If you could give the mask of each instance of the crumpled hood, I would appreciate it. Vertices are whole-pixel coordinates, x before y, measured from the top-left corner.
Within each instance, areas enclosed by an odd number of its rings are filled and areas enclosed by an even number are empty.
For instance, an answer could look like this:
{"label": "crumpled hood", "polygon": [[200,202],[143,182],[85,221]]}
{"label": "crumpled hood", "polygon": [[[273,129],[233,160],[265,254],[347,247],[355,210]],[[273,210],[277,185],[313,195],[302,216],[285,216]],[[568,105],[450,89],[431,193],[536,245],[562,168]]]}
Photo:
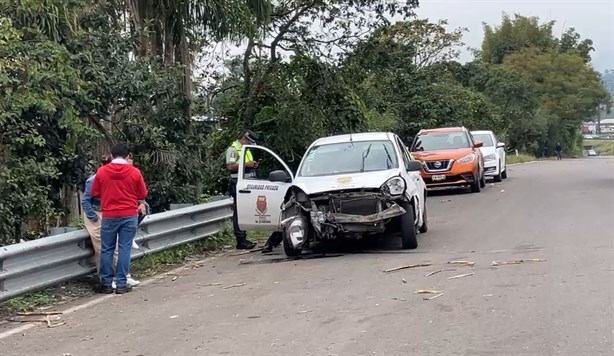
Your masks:
{"label": "crumpled hood", "polygon": [[441,150],[427,151],[416,151],[412,152],[413,156],[417,159],[426,161],[439,160],[453,159],[458,160],[473,152],[472,148],[460,148],[458,149]]}
{"label": "crumpled hood", "polygon": [[105,169],[108,173],[110,178],[114,180],[121,180],[125,178],[128,172],[132,167],[128,164],[114,163],[110,163],[105,166]]}
{"label": "crumpled hood", "polygon": [[332,191],[335,191],[348,189],[379,188],[389,179],[400,174],[397,170],[387,170],[384,171],[357,173],[312,177],[297,177],[293,183],[294,186],[299,188],[308,195]]}

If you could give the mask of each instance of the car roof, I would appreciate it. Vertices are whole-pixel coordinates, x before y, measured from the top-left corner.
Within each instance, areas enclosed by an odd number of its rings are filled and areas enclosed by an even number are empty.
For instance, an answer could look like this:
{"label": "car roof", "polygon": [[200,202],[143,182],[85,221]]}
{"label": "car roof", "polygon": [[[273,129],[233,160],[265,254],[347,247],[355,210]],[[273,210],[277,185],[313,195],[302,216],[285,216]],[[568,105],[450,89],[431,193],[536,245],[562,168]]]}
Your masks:
{"label": "car roof", "polygon": [[315,141],[312,145],[321,145],[339,143],[343,143],[353,141],[390,140],[393,138],[393,134],[386,132],[366,132],[364,133],[358,133],[338,135],[325,137],[319,139]]}
{"label": "car roof", "polygon": [[420,130],[419,134],[439,133],[452,132],[466,131],[467,130],[463,127],[444,127],[444,128],[424,129]]}
{"label": "car roof", "polygon": [[475,131],[471,131],[471,134],[487,134],[494,135],[493,131],[489,130],[477,130]]}

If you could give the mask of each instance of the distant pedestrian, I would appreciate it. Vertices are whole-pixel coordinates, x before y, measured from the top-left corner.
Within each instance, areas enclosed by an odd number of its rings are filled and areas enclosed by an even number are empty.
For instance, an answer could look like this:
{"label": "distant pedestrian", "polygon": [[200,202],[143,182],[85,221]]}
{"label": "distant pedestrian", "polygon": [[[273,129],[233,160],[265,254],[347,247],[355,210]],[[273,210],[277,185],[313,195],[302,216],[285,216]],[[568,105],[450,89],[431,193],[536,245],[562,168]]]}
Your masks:
{"label": "distant pedestrian", "polygon": [[[111,152],[113,160],[99,169],[96,174],[91,189],[91,197],[100,197],[102,214],[101,235],[100,283],[99,292],[107,294],[113,293],[112,282],[115,275],[117,284],[116,293],[123,294],[131,290],[131,286],[127,285],[127,275],[129,270],[131,249],[137,228],[138,220],[138,201],[146,198],[148,193],[146,185],[140,171],[128,162],[131,157],[128,147],[121,142],[112,147]],[[113,254],[117,245],[118,252],[117,270],[115,274],[113,267]]]}
{"label": "distant pedestrian", "polygon": [[558,142],[556,146],[556,151],[557,159],[560,160],[562,159],[562,146],[560,142]]}

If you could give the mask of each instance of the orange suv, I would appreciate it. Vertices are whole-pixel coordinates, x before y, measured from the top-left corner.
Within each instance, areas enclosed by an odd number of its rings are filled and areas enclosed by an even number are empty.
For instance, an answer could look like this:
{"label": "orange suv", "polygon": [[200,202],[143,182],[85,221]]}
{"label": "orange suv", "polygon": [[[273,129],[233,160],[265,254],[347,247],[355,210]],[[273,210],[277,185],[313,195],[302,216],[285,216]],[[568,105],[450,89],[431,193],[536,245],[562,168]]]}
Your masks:
{"label": "orange suv", "polygon": [[423,163],[421,174],[428,188],[462,186],[470,186],[472,192],[479,192],[485,186],[484,163],[483,157],[479,148],[484,144],[479,141],[475,141],[469,131],[463,127],[426,129],[420,131],[414,139],[412,149],[414,157]]}

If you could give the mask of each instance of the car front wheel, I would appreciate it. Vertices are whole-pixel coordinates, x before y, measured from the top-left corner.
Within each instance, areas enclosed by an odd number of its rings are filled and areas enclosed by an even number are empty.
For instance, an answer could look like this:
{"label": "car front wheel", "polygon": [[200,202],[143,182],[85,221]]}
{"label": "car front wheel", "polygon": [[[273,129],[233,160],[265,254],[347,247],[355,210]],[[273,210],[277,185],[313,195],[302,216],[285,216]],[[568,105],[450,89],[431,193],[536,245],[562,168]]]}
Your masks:
{"label": "car front wheel", "polygon": [[470,185],[471,189],[471,192],[475,193],[479,193],[481,190],[481,180],[479,177],[475,177],[474,180],[474,182]]}
{"label": "car front wheel", "polygon": [[[426,201],[425,199],[424,206],[422,217],[422,224],[419,230],[420,233],[426,233],[428,230],[428,221],[427,206]],[[426,199],[426,195],[425,193],[425,197]]]}
{"label": "car front wheel", "polygon": [[504,170],[501,174],[502,179],[507,179],[507,171],[506,166],[504,166]]}
{"label": "car front wheel", "polygon": [[503,177],[502,178],[502,174],[503,172],[501,171],[502,167],[500,162],[499,164],[499,173],[495,176],[494,177],[494,181],[497,182],[501,182]]}
{"label": "car front wheel", "polygon": [[288,231],[285,227],[282,232],[283,236],[283,243],[282,241],[284,251],[287,256],[290,257],[296,257],[301,255],[302,253],[302,249],[300,248],[294,248],[289,235]]}
{"label": "car front wheel", "polygon": [[417,230],[415,224],[415,214],[413,206],[409,203],[405,203],[401,206],[407,211],[400,218],[400,229],[401,237],[402,249],[416,249],[418,245],[417,240]]}

